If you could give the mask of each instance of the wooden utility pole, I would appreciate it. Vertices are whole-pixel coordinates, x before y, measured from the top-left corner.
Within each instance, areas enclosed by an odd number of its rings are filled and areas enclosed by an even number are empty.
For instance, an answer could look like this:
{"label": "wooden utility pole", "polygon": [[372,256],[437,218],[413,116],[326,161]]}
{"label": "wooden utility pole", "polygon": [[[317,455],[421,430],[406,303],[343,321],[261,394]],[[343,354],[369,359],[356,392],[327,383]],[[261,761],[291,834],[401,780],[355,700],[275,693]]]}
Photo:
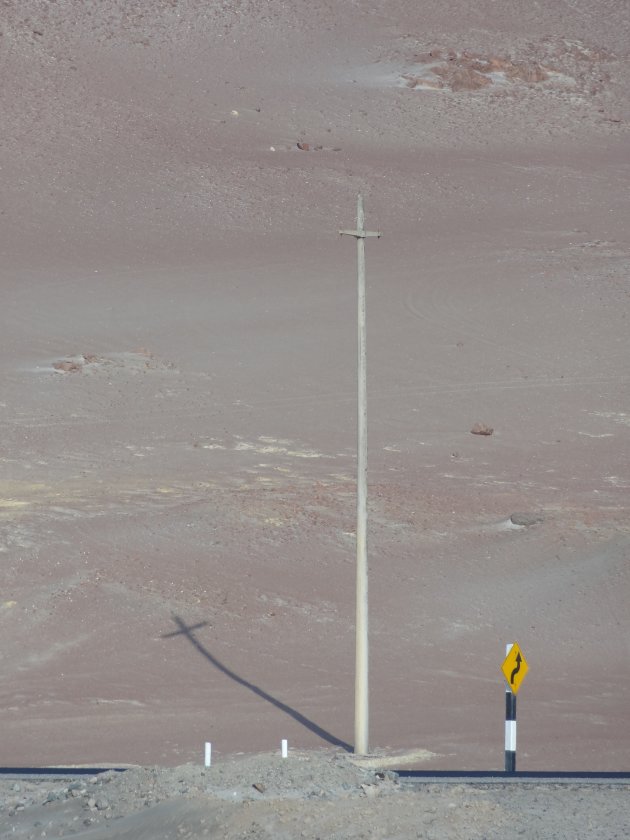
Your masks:
{"label": "wooden utility pole", "polygon": [[365,755],[369,750],[369,702],[368,679],[368,574],[367,551],[367,389],[366,366],[366,306],[365,283],[365,237],[380,237],[380,232],[372,232],[364,230],[364,215],[363,198],[359,194],[357,206],[357,230],[339,230],[341,235],[355,236],[357,243],[358,289],[358,437],[357,460],[357,523],[356,536],[357,554],[356,577],[356,642],[355,687],[355,737],[354,750],[356,754]]}

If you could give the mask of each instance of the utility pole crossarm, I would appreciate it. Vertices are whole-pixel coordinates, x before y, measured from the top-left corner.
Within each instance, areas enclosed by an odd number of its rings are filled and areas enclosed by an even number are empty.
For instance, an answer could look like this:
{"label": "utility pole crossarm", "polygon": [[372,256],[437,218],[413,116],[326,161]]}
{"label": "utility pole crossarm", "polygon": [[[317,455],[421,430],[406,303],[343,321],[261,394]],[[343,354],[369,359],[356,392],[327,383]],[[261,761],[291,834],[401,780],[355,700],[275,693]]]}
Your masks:
{"label": "utility pole crossarm", "polygon": [[371,231],[347,230],[339,230],[339,235],[348,235],[353,236],[357,238],[362,238],[373,237],[380,238],[381,234],[380,230],[375,232]]}

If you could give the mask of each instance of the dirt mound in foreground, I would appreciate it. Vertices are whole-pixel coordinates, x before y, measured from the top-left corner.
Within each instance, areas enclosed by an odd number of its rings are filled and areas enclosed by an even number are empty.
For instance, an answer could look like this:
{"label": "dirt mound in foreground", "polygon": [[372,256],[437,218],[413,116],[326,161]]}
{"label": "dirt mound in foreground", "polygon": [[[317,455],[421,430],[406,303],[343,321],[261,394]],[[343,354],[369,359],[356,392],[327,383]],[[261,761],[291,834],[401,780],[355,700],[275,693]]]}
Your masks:
{"label": "dirt mound in foreground", "polygon": [[131,840],[211,837],[304,838],[401,838],[416,837],[453,838],[510,837],[523,836],[523,827],[534,819],[541,836],[561,838],[586,837],[583,826],[597,827],[599,837],[625,836],[628,828],[627,786],[581,785],[566,787],[497,782],[491,785],[429,784],[414,788],[406,787],[393,772],[355,764],[350,755],[323,751],[290,753],[286,760],[274,753],[224,758],[209,769],[191,764],[174,768],[134,768],[71,781],[21,782],[7,781],[0,783],[0,822],[12,837],[29,838],[72,835],[78,838],[127,838]]}

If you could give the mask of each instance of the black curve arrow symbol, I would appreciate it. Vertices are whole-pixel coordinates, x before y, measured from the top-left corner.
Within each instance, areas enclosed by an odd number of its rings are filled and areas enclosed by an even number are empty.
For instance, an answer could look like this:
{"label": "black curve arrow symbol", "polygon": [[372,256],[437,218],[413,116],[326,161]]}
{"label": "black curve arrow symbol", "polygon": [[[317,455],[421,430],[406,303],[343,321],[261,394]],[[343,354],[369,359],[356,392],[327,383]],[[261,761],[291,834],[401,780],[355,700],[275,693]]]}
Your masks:
{"label": "black curve arrow symbol", "polygon": [[511,673],[510,680],[510,684],[513,685],[516,674],[520,671],[522,659],[520,652],[518,652],[516,656],[516,666]]}

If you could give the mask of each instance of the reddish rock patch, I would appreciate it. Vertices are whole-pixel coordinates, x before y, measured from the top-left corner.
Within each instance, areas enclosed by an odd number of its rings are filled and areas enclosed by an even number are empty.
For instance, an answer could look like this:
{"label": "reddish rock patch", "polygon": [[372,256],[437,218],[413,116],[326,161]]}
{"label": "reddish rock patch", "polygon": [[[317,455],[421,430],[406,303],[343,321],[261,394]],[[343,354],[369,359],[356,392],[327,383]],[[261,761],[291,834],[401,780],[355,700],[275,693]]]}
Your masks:
{"label": "reddish rock patch", "polygon": [[500,82],[533,84],[545,81],[549,78],[549,70],[533,59],[514,60],[501,56],[488,56],[466,51],[458,52],[450,50],[433,49],[427,53],[416,55],[415,63],[424,66],[420,74],[408,74],[403,77],[409,87],[442,88],[450,89],[454,92],[479,90]]}
{"label": "reddish rock patch", "polygon": [[52,367],[56,370],[62,372],[68,372],[72,373],[77,372],[81,372],[83,368],[82,363],[73,361],[66,360],[62,360],[53,363]]}

